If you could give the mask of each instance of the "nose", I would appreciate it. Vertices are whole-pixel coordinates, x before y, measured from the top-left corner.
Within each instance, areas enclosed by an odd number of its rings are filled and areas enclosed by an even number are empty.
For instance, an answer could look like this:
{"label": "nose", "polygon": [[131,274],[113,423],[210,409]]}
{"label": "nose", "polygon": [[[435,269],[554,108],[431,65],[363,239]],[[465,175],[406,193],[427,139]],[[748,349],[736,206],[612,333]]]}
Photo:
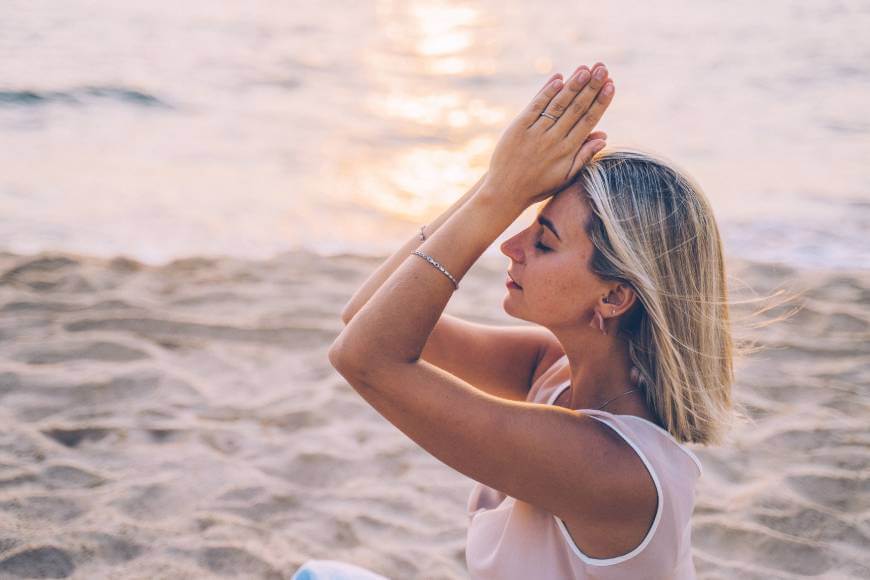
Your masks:
{"label": "nose", "polygon": [[500,249],[504,255],[505,255],[515,262],[522,262],[524,256],[521,243],[522,237],[522,231],[507,240],[501,244]]}

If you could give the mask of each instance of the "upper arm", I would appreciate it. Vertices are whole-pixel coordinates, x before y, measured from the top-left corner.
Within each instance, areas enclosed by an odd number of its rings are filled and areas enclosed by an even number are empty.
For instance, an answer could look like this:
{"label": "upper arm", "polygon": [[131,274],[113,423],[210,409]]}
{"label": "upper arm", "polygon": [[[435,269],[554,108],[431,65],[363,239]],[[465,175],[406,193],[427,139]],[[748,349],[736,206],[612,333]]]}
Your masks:
{"label": "upper arm", "polygon": [[517,401],[525,401],[528,393],[535,380],[554,362],[552,355],[561,349],[556,337],[544,327],[520,325],[506,326],[494,326],[470,322],[454,316],[443,314],[432,331],[421,354],[422,359],[448,372],[479,389],[502,398]]}
{"label": "upper arm", "polygon": [[388,363],[369,368],[335,357],[331,362],[366,401],[395,426],[429,453],[450,467],[477,481],[563,518],[583,518],[587,521],[603,521],[621,504],[632,501],[633,488],[629,488],[624,450],[593,418],[558,406],[508,400],[490,395],[426,361]]}

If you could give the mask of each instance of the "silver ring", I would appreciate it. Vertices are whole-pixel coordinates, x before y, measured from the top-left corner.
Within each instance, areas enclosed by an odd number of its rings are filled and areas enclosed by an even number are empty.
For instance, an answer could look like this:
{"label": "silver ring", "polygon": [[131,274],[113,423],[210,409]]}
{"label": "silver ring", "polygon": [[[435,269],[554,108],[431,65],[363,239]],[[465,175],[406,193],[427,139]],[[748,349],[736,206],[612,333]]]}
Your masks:
{"label": "silver ring", "polygon": [[542,116],[547,117],[555,121],[559,120],[558,119],[558,117],[552,115],[546,112],[543,112],[539,115]]}

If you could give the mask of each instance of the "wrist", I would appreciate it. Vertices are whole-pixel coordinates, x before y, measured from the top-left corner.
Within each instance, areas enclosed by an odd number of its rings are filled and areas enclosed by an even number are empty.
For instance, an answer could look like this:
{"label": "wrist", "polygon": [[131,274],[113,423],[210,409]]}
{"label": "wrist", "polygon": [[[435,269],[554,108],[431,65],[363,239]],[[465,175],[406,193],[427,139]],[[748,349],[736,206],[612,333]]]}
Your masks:
{"label": "wrist", "polygon": [[485,181],[473,196],[486,205],[519,215],[529,206],[521,200],[521,196],[513,194],[511,189],[502,185]]}

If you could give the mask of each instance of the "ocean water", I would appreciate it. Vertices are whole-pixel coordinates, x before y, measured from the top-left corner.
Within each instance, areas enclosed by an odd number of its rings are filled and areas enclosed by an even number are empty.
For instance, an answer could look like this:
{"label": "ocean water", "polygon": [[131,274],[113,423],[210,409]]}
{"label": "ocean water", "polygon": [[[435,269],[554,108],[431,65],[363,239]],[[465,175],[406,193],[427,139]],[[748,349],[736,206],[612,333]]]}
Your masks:
{"label": "ocean water", "polygon": [[[661,2],[370,0],[322,2],[132,2],[71,0],[63,2],[5,0],[0,11],[0,248],[25,253],[56,249],[108,256],[123,254],[154,264],[189,255],[229,255],[262,258],[297,248],[322,253],[387,254],[457,199],[484,171],[499,134],[553,71],[568,74],[580,63],[606,62],[618,88],[616,98],[599,127],[609,133],[609,144],[645,148],[674,160],[700,182],[712,202],[729,254],[804,267],[870,268],[870,5],[864,0],[838,2],[668,0]],[[506,231],[502,240],[530,222],[530,211]]]}

